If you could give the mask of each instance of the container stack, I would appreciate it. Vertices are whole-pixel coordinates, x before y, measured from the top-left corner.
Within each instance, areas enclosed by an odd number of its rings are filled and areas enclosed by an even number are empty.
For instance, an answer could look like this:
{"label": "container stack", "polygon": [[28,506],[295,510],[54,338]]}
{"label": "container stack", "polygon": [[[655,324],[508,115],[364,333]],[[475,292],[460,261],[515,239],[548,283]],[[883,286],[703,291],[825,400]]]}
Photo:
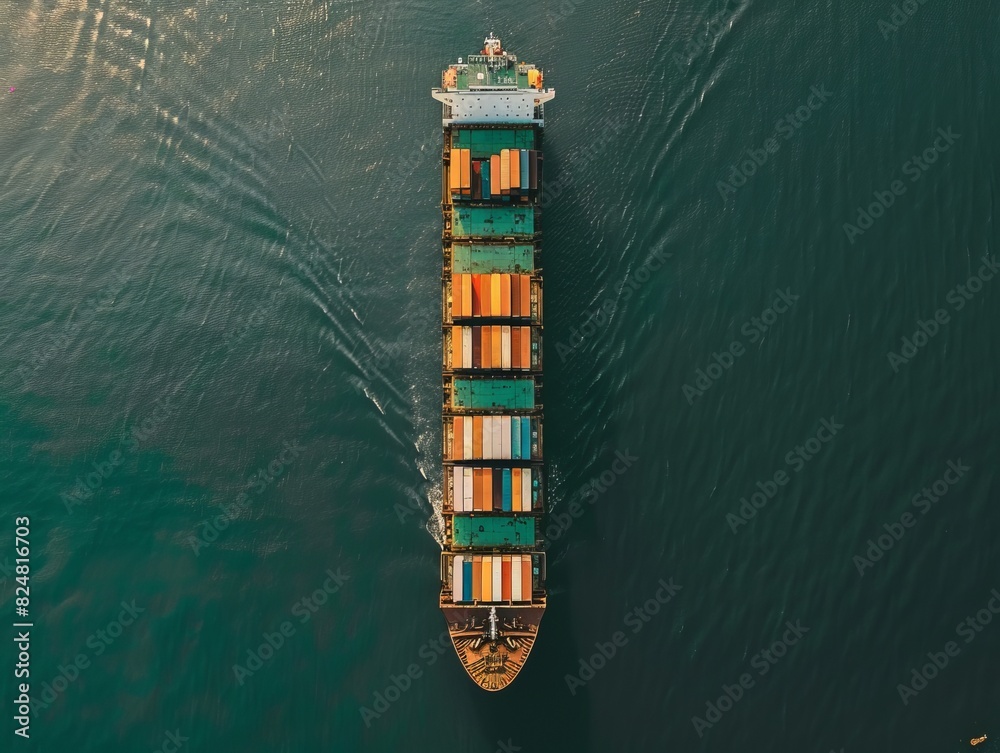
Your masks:
{"label": "container stack", "polygon": [[[541,518],[544,511],[540,383],[542,360],[542,291],[535,217],[542,161],[535,128],[467,128],[446,131],[451,149],[446,151],[444,208],[452,222],[446,223],[443,291],[444,447],[445,474],[443,508],[448,546],[442,560],[443,603],[529,604],[544,600],[544,556],[541,552]],[[518,577],[504,575],[506,562],[519,569]],[[478,569],[498,575],[496,583],[478,573]]]}
{"label": "container stack", "polygon": [[480,131],[452,131],[448,180],[448,188],[451,202],[465,201],[475,205],[482,203],[510,203],[531,204],[537,201],[542,172],[543,157],[541,152],[532,148],[500,148],[501,143],[533,143],[533,140],[512,138],[480,142],[480,149],[461,146],[474,143],[469,135]]}

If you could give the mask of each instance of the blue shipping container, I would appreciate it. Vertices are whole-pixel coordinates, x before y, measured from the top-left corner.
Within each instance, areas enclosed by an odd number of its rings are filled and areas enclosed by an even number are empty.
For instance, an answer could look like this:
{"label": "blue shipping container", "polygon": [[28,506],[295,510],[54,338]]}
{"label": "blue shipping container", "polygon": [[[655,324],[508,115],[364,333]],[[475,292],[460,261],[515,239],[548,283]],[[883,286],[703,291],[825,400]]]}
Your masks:
{"label": "blue shipping container", "polygon": [[511,469],[503,469],[502,476],[502,510],[506,512],[512,511],[512,478]]}
{"label": "blue shipping container", "polygon": [[526,417],[521,417],[521,440],[522,458],[531,458],[531,435],[530,418]]}
{"label": "blue shipping container", "polygon": [[519,459],[522,457],[521,452],[521,434],[519,425],[520,417],[513,417],[511,421],[511,457],[514,459]]}

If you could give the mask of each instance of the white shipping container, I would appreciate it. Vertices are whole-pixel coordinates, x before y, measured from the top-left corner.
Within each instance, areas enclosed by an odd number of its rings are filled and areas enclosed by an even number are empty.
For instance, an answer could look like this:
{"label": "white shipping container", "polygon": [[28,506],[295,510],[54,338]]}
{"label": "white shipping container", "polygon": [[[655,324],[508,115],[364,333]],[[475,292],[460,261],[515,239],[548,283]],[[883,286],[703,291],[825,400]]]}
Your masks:
{"label": "white shipping container", "polygon": [[493,601],[497,602],[502,601],[502,556],[494,556],[492,559],[492,575]]}
{"label": "white shipping container", "polygon": [[522,601],[522,589],[521,558],[518,556],[512,556],[512,601]]}
{"label": "white shipping container", "polygon": [[485,416],[483,419],[483,459],[494,459],[492,437],[492,428],[493,416]]}
{"label": "white shipping container", "polygon": [[463,502],[462,511],[473,511],[473,497],[474,493],[473,476],[473,468],[463,468],[464,479],[463,496]]}
{"label": "white shipping container", "polygon": [[509,458],[509,447],[507,455],[503,454],[502,429],[502,417],[497,416],[493,418],[492,426],[493,444],[494,458]]}
{"label": "white shipping container", "polygon": [[464,476],[463,469],[459,467],[453,467],[452,472],[453,479],[451,501],[453,510],[461,510],[463,505],[464,493]]}
{"label": "white shipping container", "polygon": [[463,368],[472,368],[472,331],[471,327],[462,327],[462,364]]}
{"label": "white shipping container", "polygon": [[473,419],[471,416],[463,417],[463,451],[460,459],[471,459],[473,454]]}

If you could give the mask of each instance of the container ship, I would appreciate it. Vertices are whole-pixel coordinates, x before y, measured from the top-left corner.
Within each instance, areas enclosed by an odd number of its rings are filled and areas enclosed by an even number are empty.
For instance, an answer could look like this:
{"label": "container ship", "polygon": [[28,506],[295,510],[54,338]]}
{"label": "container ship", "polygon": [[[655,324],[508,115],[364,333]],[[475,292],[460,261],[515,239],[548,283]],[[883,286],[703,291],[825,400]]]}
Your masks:
{"label": "container ship", "polygon": [[544,89],[542,70],[518,60],[491,33],[480,52],[448,66],[432,96],[443,104],[442,212],[443,216],[443,476],[442,511],[444,523],[440,602],[457,655],[471,679],[489,692],[504,689],[517,676],[534,644],[546,603],[546,561],[543,543],[544,490],[541,382],[542,366],[542,297],[540,199],[542,193],[544,104],[555,96],[554,89]]}

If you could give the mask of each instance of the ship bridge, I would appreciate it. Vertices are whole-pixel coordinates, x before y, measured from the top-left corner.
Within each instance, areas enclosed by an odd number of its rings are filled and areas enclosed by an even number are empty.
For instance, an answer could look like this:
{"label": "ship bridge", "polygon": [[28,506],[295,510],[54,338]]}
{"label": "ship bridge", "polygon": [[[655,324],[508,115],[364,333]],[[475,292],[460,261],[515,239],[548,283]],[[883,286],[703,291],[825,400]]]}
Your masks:
{"label": "ship bridge", "polygon": [[449,66],[442,74],[442,86],[432,90],[432,97],[443,104],[443,121],[445,125],[459,123],[536,123],[540,125],[544,122],[544,104],[555,97],[555,90],[543,88],[543,73],[536,66],[517,61],[517,57],[504,51],[500,40],[492,35],[486,38],[481,52]]}

